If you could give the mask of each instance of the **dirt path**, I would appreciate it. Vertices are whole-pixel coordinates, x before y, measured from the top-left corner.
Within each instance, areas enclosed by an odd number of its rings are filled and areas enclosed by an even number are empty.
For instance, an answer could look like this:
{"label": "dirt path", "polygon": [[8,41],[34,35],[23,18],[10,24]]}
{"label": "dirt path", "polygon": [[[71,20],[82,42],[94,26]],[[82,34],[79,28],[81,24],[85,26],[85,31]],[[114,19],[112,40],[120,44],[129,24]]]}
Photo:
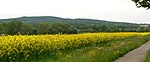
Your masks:
{"label": "dirt path", "polygon": [[115,62],[143,62],[145,58],[145,57],[150,49],[150,41],[148,41],[148,42],[144,44],[138,48],[128,53],[122,57],[116,60]]}

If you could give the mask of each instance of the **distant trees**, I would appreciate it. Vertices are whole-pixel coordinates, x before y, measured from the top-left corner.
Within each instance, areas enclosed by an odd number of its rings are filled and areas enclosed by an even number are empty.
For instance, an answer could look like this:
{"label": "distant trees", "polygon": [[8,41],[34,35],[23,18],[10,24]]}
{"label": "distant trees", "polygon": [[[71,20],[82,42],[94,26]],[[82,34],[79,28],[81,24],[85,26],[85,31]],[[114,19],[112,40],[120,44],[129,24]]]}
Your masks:
{"label": "distant trees", "polygon": [[150,7],[150,0],[133,0],[131,1],[135,2],[136,6],[139,7],[143,7],[149,9]]}
{"label": "distant trees", "polygon": [[31,23],[26,23],[21,21],[15,20],[14,21],[8,22],[0,22],[0,34],[13,35],[21,34],[24,35],[29,34],[27,35],[40,34],[55,34],[59,33],[66,34],[64,33],[69,34],[85,33],[88,32],[146,32],[150,31],[150,26],[147,26],[147,24],[145,28],[144,26],[146,25],[139,26],[141,25],[134,24],[130,24],[114,23],[99,24],[95,23],[97,24],[73,24],[58,22],[47,23],[47,22]]}
{"label": "distant trees", "polygon": [[4,28],[5,28],[3,23],[0,23],[0,34],[2,34],[6,31],[5,30]]}
{"label": "distant trees", "polygon": [[8,27],[7,31],[8,29],[8,34],[13,34],[11,35],[20,34],[21,29],[23,24],[23,22],[15,20],[13,22],[12,20],[9,24],[8,22]]}
{"label": "distant trees", "polygon": [[21,27],[20,26],[21,30],[20,28],[20,34],[25,34],[23,35],[28,34],[35,34],[33,32],[34,28],[32,24],[28,23],[23,23]]}
{"label": "distant trees", "polygon": [[72,34],[70,33],[74,34],[77,33],[77,28],[74,26],[69,24],[61,23],[51,23],[52,34],[53,33],[67,33]]}
{"label": "distant trees", "polygon": [[48,34],[51,28],[49,24],[47,23],[39,23],[37,27],[37,33],[42,34]]}

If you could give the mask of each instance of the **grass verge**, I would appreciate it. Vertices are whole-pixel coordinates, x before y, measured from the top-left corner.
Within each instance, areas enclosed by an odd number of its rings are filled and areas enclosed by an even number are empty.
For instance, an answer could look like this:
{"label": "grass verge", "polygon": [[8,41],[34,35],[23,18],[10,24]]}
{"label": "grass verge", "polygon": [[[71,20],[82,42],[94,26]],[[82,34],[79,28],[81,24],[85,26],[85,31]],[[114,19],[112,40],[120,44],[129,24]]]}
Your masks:
{"label": "grass verge", "polygon": [[150,50],[148,54],[146,57],[144,62],[150,62]]}

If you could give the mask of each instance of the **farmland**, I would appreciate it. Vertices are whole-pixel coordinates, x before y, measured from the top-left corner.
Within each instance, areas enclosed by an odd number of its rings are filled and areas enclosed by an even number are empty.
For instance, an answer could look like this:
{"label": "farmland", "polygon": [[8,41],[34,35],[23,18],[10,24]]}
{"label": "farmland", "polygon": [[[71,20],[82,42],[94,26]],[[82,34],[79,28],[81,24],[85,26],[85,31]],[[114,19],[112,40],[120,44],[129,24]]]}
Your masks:
{"label": "farmland", "polygon": [[49,62],[91,62],[111,62],[128,52],[141,45],[147,41],[150,40],[149,35],[150,37],[150,33],[137,33],[131,32],[125,33],[127,32],[124,32],[120,33],[92,33],[74,34],[64,34],[46,35],[19,35],[9,36],[11,35],[5,36],[1,36],[0,39],[0,62],[8,62],[15,61],[13,62],[19,61],[23,62],[30,61]]}

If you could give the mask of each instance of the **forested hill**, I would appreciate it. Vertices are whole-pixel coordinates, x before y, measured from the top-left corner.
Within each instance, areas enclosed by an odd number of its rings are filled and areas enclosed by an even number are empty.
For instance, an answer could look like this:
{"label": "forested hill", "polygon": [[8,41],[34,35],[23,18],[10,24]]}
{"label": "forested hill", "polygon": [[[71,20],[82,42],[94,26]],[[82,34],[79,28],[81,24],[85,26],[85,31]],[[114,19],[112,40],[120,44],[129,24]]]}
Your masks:
{"label": "forested hill", "polygon": [[64,18],[48,16],[39,16],[37,17],[21,17],[17,18],[3,19],[0,20],[0,34],[10,34],[14,35],[17,34],[49,34],[66,33],[71,34],[90,32],[146,32],[150,31],[150,25],[146,24],[137,24],[121,22],[111,22],[103,20],[89,19],[74,19]]}
{"label": "forested hill", "polygon": [[49,23],[58,22],[63,23],[76,24],[126,24],[124,25],[128,24],[129,25],[134,25],[132,23],[128,23],[118,22],[111,22],[103,20],[89,19],[81,19],[83,18],[75,19],[63,18],[51,16],[35,16],[33,17],[22,17],[16,18],[4,19],[0,19],[0,22],[9,22],[15,20],[17,20],[29,23],[33,23],[46,22],[51,22]]}

